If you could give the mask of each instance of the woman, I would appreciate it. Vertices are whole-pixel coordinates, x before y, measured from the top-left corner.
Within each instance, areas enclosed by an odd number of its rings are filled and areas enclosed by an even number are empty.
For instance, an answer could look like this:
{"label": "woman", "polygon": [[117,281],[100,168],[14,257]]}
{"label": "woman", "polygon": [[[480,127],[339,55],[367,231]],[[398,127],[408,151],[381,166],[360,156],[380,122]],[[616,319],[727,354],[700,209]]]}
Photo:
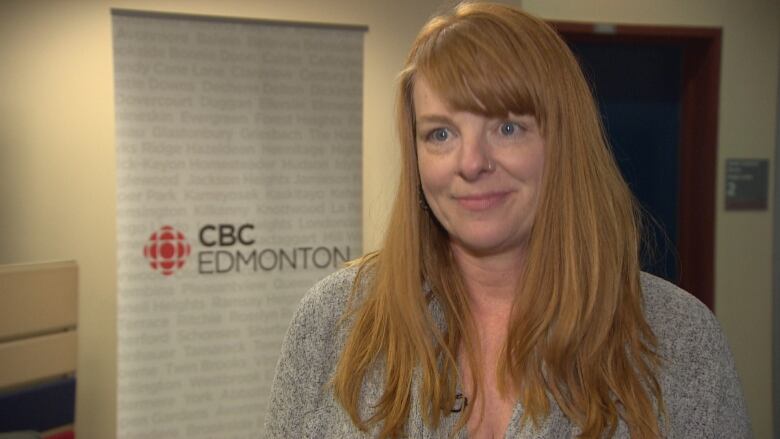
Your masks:
{"label": "woman", "polygon": [[750,431],[739,383],[726,342],[713,315],[690,295],[657,278],[640,273],[638,220],[634,201],[606,145],[596,107],[579,67],[563,41],[544,22],[510,7],[488,4],[461,4],[450,14],[432,19],[417,37],[399,79],[398,124],[403,160],[399,187],[382,249],[319,283],[302,301],[285,341],[274,384],[266,427],[269,437],[638,437],[749,437]]}

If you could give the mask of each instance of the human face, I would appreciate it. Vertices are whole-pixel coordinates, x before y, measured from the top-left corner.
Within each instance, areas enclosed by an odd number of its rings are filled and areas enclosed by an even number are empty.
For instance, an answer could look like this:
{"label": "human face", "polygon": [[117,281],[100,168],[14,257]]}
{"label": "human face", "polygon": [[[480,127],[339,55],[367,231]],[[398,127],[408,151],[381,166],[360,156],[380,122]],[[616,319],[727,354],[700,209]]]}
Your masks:
{"label": "human face", "polygon": [[510,114],[503,118],[495,118],[464,111],[453,111],[427,83],[425,78],[418,76],[414,82],[413,96],[416,121],[416,138],[418,165],[423,192],[433,213],[449,235],[451,244],[476,255],[482,255],[512,252],[522,255],[534,220],[544,161],[544,143],[534,116]]}

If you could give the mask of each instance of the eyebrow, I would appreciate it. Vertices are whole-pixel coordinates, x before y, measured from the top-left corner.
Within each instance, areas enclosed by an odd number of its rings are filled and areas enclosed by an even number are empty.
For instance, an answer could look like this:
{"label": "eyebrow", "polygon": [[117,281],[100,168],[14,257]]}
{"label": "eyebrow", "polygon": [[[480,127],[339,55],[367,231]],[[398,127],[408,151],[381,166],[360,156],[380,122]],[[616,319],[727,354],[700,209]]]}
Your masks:
{"label": "eyebrow", "polygon": [[443,123],[448,124],[452,123],[452,119],[446,116],[438,115],[423,115],[415,118],[418,124],[427,122],[428,123]]}

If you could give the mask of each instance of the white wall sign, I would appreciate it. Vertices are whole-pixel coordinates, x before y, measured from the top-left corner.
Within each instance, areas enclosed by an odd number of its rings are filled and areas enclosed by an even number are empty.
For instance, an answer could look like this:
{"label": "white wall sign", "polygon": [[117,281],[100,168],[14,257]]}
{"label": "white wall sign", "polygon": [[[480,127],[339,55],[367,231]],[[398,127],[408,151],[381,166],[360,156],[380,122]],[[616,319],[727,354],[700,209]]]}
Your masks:
{"label": "white wall sign", "polygon": [[312,25],[145,13],[114,10],[113,21],[117,139],[118,342],[118,438],[262,437],[262,424],[281,339],[297,302],[314,282],[361,253],[361,171],[363,28]]}

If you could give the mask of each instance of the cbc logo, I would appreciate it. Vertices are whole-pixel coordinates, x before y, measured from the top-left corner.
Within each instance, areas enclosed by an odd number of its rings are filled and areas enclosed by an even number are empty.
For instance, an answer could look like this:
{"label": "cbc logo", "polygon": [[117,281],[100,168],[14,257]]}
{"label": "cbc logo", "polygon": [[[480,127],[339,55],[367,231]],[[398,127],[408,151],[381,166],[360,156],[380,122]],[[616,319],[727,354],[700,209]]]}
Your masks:
{"label": "cbc logo", "polygon": [[199,234],[199,239],[202,244],[207,247],[219,246],[222,247],[227,247],[239,244],[247,246],[255,244],[255,240],[246,236],[247,231],[253,231],[255,227],[251,224],[244,224],[237,226],[230,224],[211,224],[201,227]]}
{"label": "cbc logo", "polygon": [[149,262],[152,269],[160,272],[167,277],[175,272],[183,267],[191,251],[191,248],[184,235],[179,231],[167,225],[151,234],[144,248],[144,255]]}

